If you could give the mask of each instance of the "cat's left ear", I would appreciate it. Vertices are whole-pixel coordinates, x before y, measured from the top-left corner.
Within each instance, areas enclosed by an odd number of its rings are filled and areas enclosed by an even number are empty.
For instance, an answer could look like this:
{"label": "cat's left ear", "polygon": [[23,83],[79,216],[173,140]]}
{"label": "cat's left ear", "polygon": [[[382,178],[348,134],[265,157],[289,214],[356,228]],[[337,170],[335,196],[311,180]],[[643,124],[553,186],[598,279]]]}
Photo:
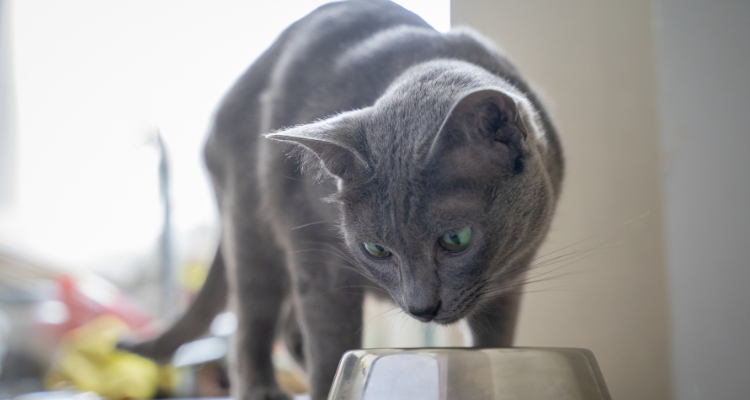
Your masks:
{"label": "cat's left ear", "polygon": [[529,133],[520,114],[521,110],[513,98],[499,89],[485,88],[467,93],[454,104],[443,123],[428,152],[428,162],[449,168],[467,176],[474,176],[478,173],[501,172],[518,173],[523,171],[523,161],[525,142]]}
{"label": "cat's left ear", "polygon": [[[357,110],[345,113],[323,120],[295,127],[265,135],[265,137],[274,140],[294,143],[306,150],[301,160],[304,169],[316,166],[320,166],[326,174],[347,181],[360,175],[369,168],[367,153],[367,148],[361,122],[367,110]],[[304,157],[314,155],[312,158]]]}

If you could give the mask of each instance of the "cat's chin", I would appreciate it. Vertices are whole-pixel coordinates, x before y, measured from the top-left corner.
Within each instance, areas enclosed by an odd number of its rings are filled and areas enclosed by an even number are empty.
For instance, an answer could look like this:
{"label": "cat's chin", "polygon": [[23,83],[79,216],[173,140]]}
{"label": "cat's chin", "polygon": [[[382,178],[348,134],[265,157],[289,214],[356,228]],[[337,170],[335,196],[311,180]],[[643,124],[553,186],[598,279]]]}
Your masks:
{"label": "cat's chin", "polygon": [[429,321],[439,325],[443,325],[446,326],[454,324],[468,316],[466,315],[454,315],[450,316],[438,316],[431,321]]}
{"label": "cat's chin", "polygon": [[445,315],[438,315],[433,318],[424,318],[415,316],[404,311],[410,317],[420,322],[425,323],[434,323],[440,325],[450,325],[455,323],[468,316],[461,314]]}

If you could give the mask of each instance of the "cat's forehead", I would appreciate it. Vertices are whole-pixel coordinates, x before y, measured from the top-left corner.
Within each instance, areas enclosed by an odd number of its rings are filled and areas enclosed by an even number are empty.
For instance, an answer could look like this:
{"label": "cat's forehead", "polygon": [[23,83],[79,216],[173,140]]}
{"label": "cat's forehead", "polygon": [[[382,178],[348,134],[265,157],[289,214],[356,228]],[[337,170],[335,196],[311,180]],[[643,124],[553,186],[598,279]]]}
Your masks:
{"label": "cat's forehead", "polygon": [[451,106],[451,99],[434,95],[402,95],[397,99],[389,99],[378,104],[373,110],[365,126],[365,132],[369,149],[377,165],[382,157],[391,158],[398,154],[408,155],[416,151],[429,142],[436,136]]}
{"label": "cat's forehead", "polygon": [[485,199],[482,192],[463,190],[458,191],[452,190],[444,191],[433,191],[426,201],[430,202],[432,211],[437,214],[456,214],[458,215],[471,214],[485,207]]}
{"label": "cat's forehead", "polygon": [[346,202],[352,217],[363,223],[386,228],[420,227],[425,230],[430,231],[446,222],[471,219],[480,216],[487,205],[488,198],[485,191],[478,187],[445,186],[435,185],[431,181],[422,179],[416,180],[389,179],[383,176],[374,177],[360,194]]}

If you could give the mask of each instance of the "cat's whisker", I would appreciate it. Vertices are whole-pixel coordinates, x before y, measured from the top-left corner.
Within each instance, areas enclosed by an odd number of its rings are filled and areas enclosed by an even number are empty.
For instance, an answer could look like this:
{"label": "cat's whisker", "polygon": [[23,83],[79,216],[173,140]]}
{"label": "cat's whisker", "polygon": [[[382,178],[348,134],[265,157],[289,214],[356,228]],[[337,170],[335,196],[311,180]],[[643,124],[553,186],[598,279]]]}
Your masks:
{"label": "cat's whisker", "polygon": [[309,223],[294,227],[291,228],[291,230],[295,230],[306,227],[320,224],[329,223],[337,223],[337,221],[333,220],[325,220],[323,221],[318,221]]}
{"label": "cat's whisker", "polygon": [[[326,266],[334,266],[362,273],[365,272],[359,270],[354,266],[347,263],[342,263],[339,261],[334,263],[327,261],[322,261],[324,260],[319,261],[305,260],[304,263],[306,265],[312,265],[325,267]],[[317,252],[321,250],[306,250],[305,252]]]}
{"label": "cat's whisker", "polygon": [[395,327],[395,325],[399,320],[399,319],[403,317],[403,311],[399,308],[398,312],[392,313],[391,314],[387,316],[388,321],[387,326],[388,329],[391,329]]}
{"label": "cat's whisker", "polygon": [[[499,287],[494,290],[486,292],[483,295],[494,293],[492,297],[501,296],[507,295],[509,293],[496,293],[505,290],[532,284],[538,283],[545,282],[557,279],[570,276],[577,275],[591,271],[585,270],[580,271],[574,271],[563,273],[556,275],[540,279],[525,280],[505,285]],[[485,299],[490,297],[484,296]]]}
{"label": "cat's whisker", "polygon": [[[578,262],[595,255],[595,252],[608,249],[609,248],[596,248],[598,249],[593,249],[579,253],[567,258],[561,258],[555,262],[542,265],[534,265],[528,270],[536,270],[544,267],[548,267],[555,266],[555,268],[551,271],[553,272],[562,268],[567,267]],[[567,262],[565,264],[558,266],[555,265],[563,262]],[[550,272],[546,272],[541,275],[549,273]]]}
{"label": "cat's whisker", "polygon": [[[550,270],[536,275],[536,277],[543,276],[552,272],[554,272],[566,267],[567,267],[594,255],[588,252],[587,254],[583,254],[576,257],[568,260],[560,261],[561,262],[569,261],[567,263],[560,265],[547,265],[543,267],[554,267]],[[540,269],[541,268],[536,268],[533,270]]]}
{"label": "cat's whisker", "polygon": [[366,285],[354,285],[350,286],[344,286],[340,288],[361,288],[377,290],[382,291],[387,293],[388,292],[384,289],[372,286]]}
{"label": "cat's whisker", "polygon": [[338,252],[324,249],[300,249],[289,252],[287,253],[290,254],[294,254],[308,252],[320,252],[322,253],[334,255],[348,262],[353,265],[357,265],[354,261]]}
{"label": "cat's whisker", "polygon": [[[517,291],[494,293],[486,294],[481,296],[480,301],[484,300],[488,300],[500,297],[511,296],[516,296],[524,294],[534,294],[550,292],[576,292],[571,290],[553,290],[541,289],[539,290],[527,291],[515,292]],[[545,279],[539,282],[549,281],[553,279]]]}
{"label": "cat's whisker", "polygon": [[404,327],[411,319],[412,318],[405,313],[404,313],[400,315],[407,318],[403,318],[402,317],[403,321],[396,334],[397,336],[400,335],[400,334]]}
{"label": "cat's whisker", "polygon": [[[541,267],[559,262],[563,262],[569,259],[574,258],[580,255],[589,253],[617,248],[617,246],[607,246],[611,243],[604,243],[595,245],[563,255],[557,256],[552,258],[548,260],[544,260],[537,263],[532,264],[532,268],[536,268]],[[615,245],[622,243],[622,241],[618,242],[614,242]]]}
{"label": "cat's whisker", "polygon": [[[529,294],[547,293],[554,292],[576,292],[572,290],[562,290],[554,288],[550,288],[548,289],[543,289],[523,291],[513,291],[506,293],[495,293],[489,296],[480,296],[480,301],[497,297],[506,296],[519,296]],[[491,314],[491,312],[486,312]]]}
{"label": "cat's whisker", "polygon": [[368,289],[369,290],[377,290],[382,291],[386,293],[388,293],[385,289],[373,287],[374,286],[362,285],[350,285],[346,286],[343,286],[334,288],[327,292],[325,293],[332,293],[336,291],[338,291],[342,289],[365,289],[364,291],[360,292],[348,292],[351,293],[366,293]]}
{"label": "cat's whisker", "polygon": [[483,330],[485,334],[486,333],[490,332],[490,328],[488,326],[488,322],[485,315],[483,309],[482,312],[477,312],[480,310],[476,310],[472,315],[471,319],[473,323],[470,330],[469,335],[471,336],[473,335],[472,331],[479,329]]}
{"label": "cat's whisker", "polygon": [[362,327],[359,329],[358,333],[360,333],[367,325],[371,323],[388,317],[392,317],[400,312],[401,310],[399,306],[394,307],[389,309],[385,311],[378,314],[367,321],[363,323]]}
{"label": "cat's whisker", "polygon": [[297,181],[303,182],[306,180],[300,178],[292,177],[284,175],[279,175],[282,177],[286,179]]}
{"label": "cat's whisker", "polygon": [[537,260],[559,252],[575,246],[585,242],[601,236],[609,232],[615,232],[620,229],[631,224],[636,221],[643,219],[649,215],[648,212],[625,222],[617,226],[608,228],[600,231],[592,235],[571,244],[545,254],[538,256],[533,260]]}
{"label": "cat's whisker", "polygon": [[[356,264],[351,263],[350,261],[345,259],[348,264],[325,262],[327,261],[320,261],[316,263],[315,261],[306,260],[303,262],[307,265],[313,265],[334,266],[352,271],[364,277],[372,280],[374,277],[370,273],[365,270],[358,268]],[[290,254],[294,253],[315,252],[322,252],[335,255],[341,257],[339,254],[332,253],[326,250],[318,249],[302,249],[287,253]]]}
{"label": "cat's whisker", "polygon": [[[540,261],[533,264],[525,270],[517,268],[501,271],[494,275],[489,279],[493,282],[502,282],[520,273],[526,273],[544,268],[555,267],[551,270],[532,276],[525,277],[524,279],[506,284],[502,283],[500,287],[492,287],[485,291],[484,294],[506,290],[509,285],[516,285],[531,284],[533,280],[555,272],[562,268],[567,267],[593,255],[598,252],[615,248],[623,241],[606,241],[593,244],[581,249]],[[561,263],[566,263],[562,265],[557,265]]]}
{"label": "cat's whisker", "polygon": [[563,267],[559,267],[559,268],[537,275],[530,277],[526,277],[520,280],[503,283],[495,287],[489,289],[479,294],[482,295],[490,293],[496,293],[500,291],[504,291],[508,289],[539,282],[543,281],[545,280],[538,280],[543,276],[558,270]]}
{"label": "cat's whisker", "polygon": [[359,265],[348,262],[344,263],[338,262],[340,263],[326,263],[327,265],[331,265],[339,267],[350,270],[356,272],[362,276],[372,280],[375,278],[366,269],[362,269]]}
{"label": "cat's whisker", "polygon": [[357,261],[351,258],[349,254],[346,253],[341,251],[338,247],[333,245],[333,244],[325,242],[320,242],[310,241],[311,244],[318,244],[323,245],[329,248],[333,251],[337,253],[340,257],[345,259],[351,263],[353,264],[357,264]]}
{"label": "cat's whisker", "polygon": [[[516,287],[522,285],[534,283],[536,279],[557,271],[575,262],[576,261],[557,267],[549,271],[544,272],[533,276],[528,276],[518,281],[512,281],[508,283],[501,283],[499,287],[492,288],[488,290],[483,292],[483,294],[495,292],[506,289],[510,287]],[[576,270],[572,272],[577,272]]]}

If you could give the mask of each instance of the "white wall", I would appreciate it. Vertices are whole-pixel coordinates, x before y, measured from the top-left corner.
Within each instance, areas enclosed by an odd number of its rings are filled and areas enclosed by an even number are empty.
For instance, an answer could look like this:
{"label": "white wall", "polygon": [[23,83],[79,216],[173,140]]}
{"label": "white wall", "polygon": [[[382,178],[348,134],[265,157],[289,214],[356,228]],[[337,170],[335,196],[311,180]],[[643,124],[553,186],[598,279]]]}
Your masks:
{"label": "white wall", "polygon": [[655,5],[663,170],[666,238],[673,321],[672,352],[676,398],[683,400],[729,400],[750,398],[750,237],[750,85],[750,1],[656,0]]}
{"label": "white wall", "polygon": [[[663,245],[660,151],[651,2],[647,0],[618,1],[576,0],[557,1],[553,0],[452,0],[452,23],[472,26],[502,46],[523,72],[548,98],[554,120],[559,128],[567,161],[567,168],[562,197],[551,233],[541,254],[565,248],[549,257],[575,253],[592,245],[595,250],[581,253],[590,257],[556,263],[531,273],[541,279],[571,272],[581,273],[530,286],[523,298],[516,345],[533,346],[583,347],[591,349],[597,357],[614,400],[669,400],[671,390],[668,353],[669,327],[668,295]],[[593,236],[570,248],[564,247]]]}
{"label": "white wall", "polygon": [[452,0],[453,22],[471,25],[497,41],[546,94],[562,134],[569,168],[559,212],[547,247],[552,249],[640,211],[651,211],[640,227],[633,227],[639,238],[626,240],[619,252],[603,260],[584,260],[573,264],[584,269],[598,263],[605,265],[604,272],[574,277],[564,292],[532,293],[524,298],[518,344],[591,347],[599,359],[615,399],[666,399],[672,392],[676,399],[744,399],[750,397],[750,142],[750,5],[747,1],[647,0],[620,2],[531,0],[523,2],[468,0]]}

